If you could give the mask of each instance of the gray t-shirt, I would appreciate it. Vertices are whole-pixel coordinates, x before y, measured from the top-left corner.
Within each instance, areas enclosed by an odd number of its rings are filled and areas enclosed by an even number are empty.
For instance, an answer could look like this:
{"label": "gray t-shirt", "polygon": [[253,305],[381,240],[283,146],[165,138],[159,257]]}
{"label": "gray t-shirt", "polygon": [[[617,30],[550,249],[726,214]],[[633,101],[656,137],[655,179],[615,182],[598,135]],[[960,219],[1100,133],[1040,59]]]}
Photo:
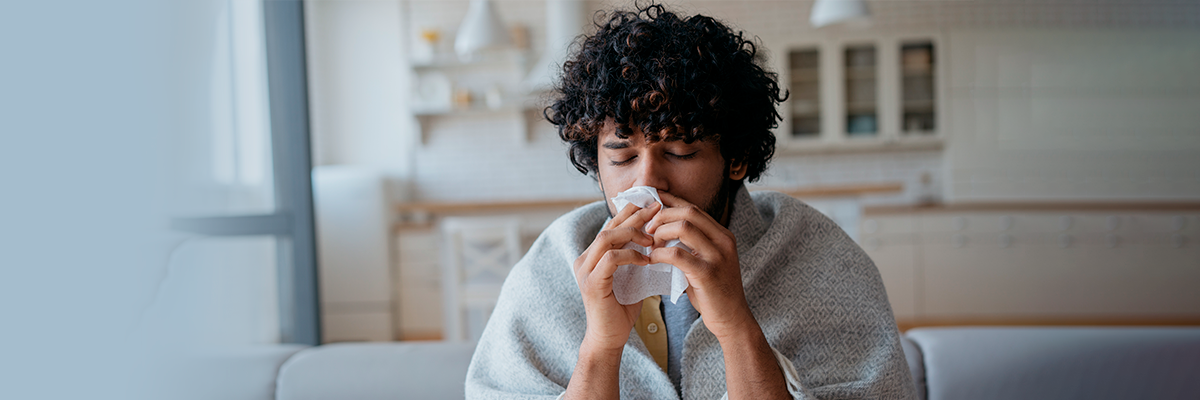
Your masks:
{"label": "gray t-shirt", "polygon": [[666,329],[668,349],[667,371],[670,379],[676,390],[682,398],[681,387],[681,371],[680,364],[682,355],[684,340],[691,326],[699,316],[698,311],[691,305],[686,292],[680,296],[678,303],[672,304],[667,296],[663,296],[664,298],[660,305]]}

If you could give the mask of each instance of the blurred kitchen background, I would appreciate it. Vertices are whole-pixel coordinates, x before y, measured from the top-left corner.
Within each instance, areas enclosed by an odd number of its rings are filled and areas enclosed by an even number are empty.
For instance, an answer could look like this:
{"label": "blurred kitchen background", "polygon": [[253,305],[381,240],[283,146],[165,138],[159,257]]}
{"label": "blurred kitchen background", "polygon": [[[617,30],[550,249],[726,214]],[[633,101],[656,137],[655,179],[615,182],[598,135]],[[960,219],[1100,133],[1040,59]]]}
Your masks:
{"label": "blurred kitchen background", "polygon": [[[710,15],[751,36],[791,97],[781,105],[777,152],[767,175],[750,189],[787,191],[829,215],[869,253],[881,272],[900,327],[977,324],[1102,325],[1200,325],[1200,6],[1186,2],[1098,1],[866,1],[864,9],[836,0],[823,11],[812,1],[669,1],[675,12]],[[481,331],[506,271],[553,219],[576,206],[601,199],[596,182],[571,168],[564,146],[541,115],[554,69],[572,38],[591,31],[596,11],[631,7],[631,2],[552,0],[436,1],[408,0],[312,0],[303,2],[302,69],[307,105],[316,236],[317,293],[294,284],[295,243],[277,236],[187,239],[174,254],[174,279],[202,273],[188,284],[206,313],[189,315],[195,326],[256,342],[289,341],[278,328],[290,326],[289,301],[308,298],[318,309],[319,341],[471,340]],[[215,7],[210,72],[211,131],[193,137],[187,187],[176,191],[182,215],[269,213],[282,208],[280,187],[282,148],[268,110],[279,106],[267,86],[261,3],[232,1]],[[186,263],[219,264],[220,268],[187,268]]]}
{"label": "blurred kitchen background", "polygon": [[[631,1],[521,0],[63,0],[7,2],[0,20],[0,298],[0,398],[203,399],[345,398],[347,393],[420,394],[425,387],[460,390],[462,384],[445,367],[466,368],[473,340],[486,322],[503,278],[549,222],[576,206],[601,199],[595,182],[573,170],[554,131],[540,116],[553,69],[574,37],[589,32],[596,10],[633,7]],[[709,14],[750,35],[792,97],[781,105],[776,156],[765,178],[750,189],[786,191],[829,215],[874,258],[900,327],[958,325],[1200,325],[1200,15],[1200,2],[1173,0],[812,0],[670,1],[666,4],[683,14]],[[401,342],[310,347],[325,342]]]}

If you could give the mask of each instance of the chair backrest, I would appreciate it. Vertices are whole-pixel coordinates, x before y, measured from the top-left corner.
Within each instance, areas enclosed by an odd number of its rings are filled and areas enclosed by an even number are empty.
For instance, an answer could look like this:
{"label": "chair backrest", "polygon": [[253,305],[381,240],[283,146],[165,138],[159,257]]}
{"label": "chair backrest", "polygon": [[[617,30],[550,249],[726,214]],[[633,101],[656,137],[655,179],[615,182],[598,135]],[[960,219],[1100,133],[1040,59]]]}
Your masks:
{"label": "chair backrest", "polygon": [[443,239],[443,285],[445,339],[450,341],[477,340],[494,306],[502,284],[509,271],[521,256],[520,218],[513,216],[497,216],[493,217],[449,217],[442,219],[440,226]]}

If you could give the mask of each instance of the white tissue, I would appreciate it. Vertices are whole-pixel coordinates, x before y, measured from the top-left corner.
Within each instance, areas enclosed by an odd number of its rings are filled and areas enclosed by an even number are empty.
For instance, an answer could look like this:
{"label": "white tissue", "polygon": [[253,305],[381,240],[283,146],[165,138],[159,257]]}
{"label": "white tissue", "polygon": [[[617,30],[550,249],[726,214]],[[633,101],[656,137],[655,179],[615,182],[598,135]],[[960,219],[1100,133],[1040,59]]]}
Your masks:
{"label": "white tissue", "polygon": [[[643,266],[632,264],[620,265],[614,274],[613,290],[618,303],[624,305],[633,304],[653,295],[669,295],[672,303],[676,303],[681,294],[688,288],[689,284],[683,272],[673,265],[662,263],[656,263]],[[644,209],[654,203],[663,204],[655,188],[646,186],[636,186],[620,193],[611,199],[618,213],[630,204]],[[626,249],[632,249],[648,256],[652,249],[631,242],[622,247]],[[678,240],[671,240],[666,243],[666,247],[679,247],[690,252],[692,250]]]}

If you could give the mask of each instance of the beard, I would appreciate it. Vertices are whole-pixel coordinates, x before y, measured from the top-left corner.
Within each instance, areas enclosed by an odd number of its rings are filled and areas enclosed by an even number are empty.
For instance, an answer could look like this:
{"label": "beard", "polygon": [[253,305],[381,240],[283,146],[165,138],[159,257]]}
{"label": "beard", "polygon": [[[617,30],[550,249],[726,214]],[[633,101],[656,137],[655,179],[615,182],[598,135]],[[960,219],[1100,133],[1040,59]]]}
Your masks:
{"label": "beard", "polygon": [[721,186],[711,199],[710,197],[707,205],[697,205],[707,213],[712,218],[719,223],[722,223],[722,218],[727,214],[731,219],[733,213],[731,199],[734,195],[739,187],[738,185],[739,181],[728,178],[728,168],[727,166]]}

